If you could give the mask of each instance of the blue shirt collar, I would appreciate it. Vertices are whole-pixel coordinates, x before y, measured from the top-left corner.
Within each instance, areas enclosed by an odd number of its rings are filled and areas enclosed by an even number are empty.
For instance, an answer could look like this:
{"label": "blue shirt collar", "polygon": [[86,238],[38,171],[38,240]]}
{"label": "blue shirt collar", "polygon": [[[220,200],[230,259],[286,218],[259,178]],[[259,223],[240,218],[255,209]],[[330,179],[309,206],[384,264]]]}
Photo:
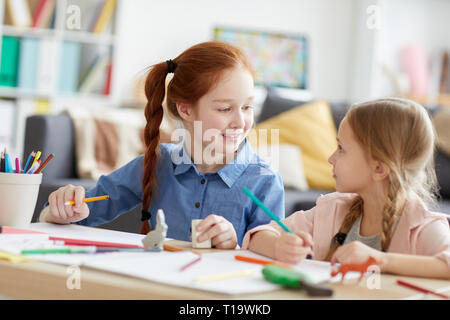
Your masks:
{"label": "blue shirt collar", "polygon": [[[236,181],[243,173],[248,166],[253,155],[253,151],[250,144],[246,138],[239,148],[236,157],[215,173],[219,176],[230,189]],[[184,144],[178,144],[173,150],[171,154],[172,159],[174,167],[174,175],[186,174],[192,167],[198,175],[202,175],[193,163],[187,152],[185,151]],[[179,161],[173,161],[175,158]]]}

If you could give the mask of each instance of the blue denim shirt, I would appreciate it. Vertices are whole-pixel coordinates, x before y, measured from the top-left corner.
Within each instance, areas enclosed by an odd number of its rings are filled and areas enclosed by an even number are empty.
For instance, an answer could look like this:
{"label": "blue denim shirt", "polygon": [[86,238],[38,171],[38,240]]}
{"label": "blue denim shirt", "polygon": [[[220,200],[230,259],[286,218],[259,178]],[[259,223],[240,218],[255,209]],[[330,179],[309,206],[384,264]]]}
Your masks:
{"label": "blue denim shirt", "polygon": [[[254,194],[273,212],[281,219],[285,217],[284,198],[284,189],[280,175],[253,152],[248,141],[245,142],[235,158],[215,173],[200,173],[182,146],[173,144],[160,144],[159,151],[159,158],[156,170],[157,185],[155,189],[149,210],[151,214],[150,225],[153,229],[156,224],[156,213],[159,208],[163,209],[168,227],[167,237],[182,240],[189,241],[191,233],[190,228],[192,219],[202,219],[211,214],[221,215],[232,223],[236,231],[239,245],[241,245],[245,233],[256,226],[269,223],[270,219],[242,190],[245,186]],[[107,176],[101,176],[96,186],[86,192],[86,197],[91,197],[108,194],[109,200],[88,203],[90,214],[87,218],[77,223],[84,225],[96,226],[110,221],[134,208],[142,202],[143,194],[142,184],[143,166],[143,156],[140,156]]]}

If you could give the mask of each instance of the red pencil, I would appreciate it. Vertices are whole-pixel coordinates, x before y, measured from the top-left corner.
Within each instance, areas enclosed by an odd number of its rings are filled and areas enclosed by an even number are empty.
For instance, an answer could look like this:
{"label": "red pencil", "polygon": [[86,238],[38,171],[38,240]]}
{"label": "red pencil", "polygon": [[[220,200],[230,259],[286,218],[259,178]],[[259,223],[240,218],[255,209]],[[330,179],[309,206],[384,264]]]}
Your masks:
{"label": "red pencil", "polygon": [[438,293],[431,290],[420,287],[406,282],[401,280],[397,280],[397,284],[405,286],[418,291],[435,295],[445,299],[449,299],[449,297],[443,294]]}
{"label": "red pencil", "polygon": [[47,165],[54,156],[54,155],[52,152],[46,159],[38,168],[34,173],[37,174],[41,172]]}
{"label": "red pencil", "polygon": [[49,240],[51,240],[64,241],[65,245],[95,246],[98,247],[110,247],[131,248],[145,248],[142,246],[132,244],[128,244],[118,243],[99,241],[91,240],[75,239],[60,237],[49,236]]}
{"label": "red pencil", "polygon": [[239,255],[235,255],[235,259],[238,260],[247,262],[252,263],[266,265],[276,265],[287,268],[292,268],[292,267],[286,264],[281,263],[273,261],[266,260],[260,259],[244,256]]}

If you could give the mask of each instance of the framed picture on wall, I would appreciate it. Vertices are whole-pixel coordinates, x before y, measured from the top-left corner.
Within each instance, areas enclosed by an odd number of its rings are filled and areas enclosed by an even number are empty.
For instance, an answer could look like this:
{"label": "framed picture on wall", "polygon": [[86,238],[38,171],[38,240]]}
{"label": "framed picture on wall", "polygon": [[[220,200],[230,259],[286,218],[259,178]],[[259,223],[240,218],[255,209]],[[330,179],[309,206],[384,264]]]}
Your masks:
{"label": "framed picture on wall", "polygon": [[214,27],[214,40],[226,42],[235,45],[243,50],[249,58],[255,70],[255,84],[270,87],[277,87],[301,89],[308,89],[308,77],[307,73],[308,47],[307,38],[303,35],[287,34],[248,30],[226,27]]}

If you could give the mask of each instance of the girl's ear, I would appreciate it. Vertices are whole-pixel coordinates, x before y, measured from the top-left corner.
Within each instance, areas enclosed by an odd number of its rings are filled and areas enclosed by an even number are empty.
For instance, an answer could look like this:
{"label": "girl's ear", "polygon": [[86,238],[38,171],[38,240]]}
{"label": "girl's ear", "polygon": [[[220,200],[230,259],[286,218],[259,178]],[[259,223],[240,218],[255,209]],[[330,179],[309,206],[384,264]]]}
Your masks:
{"label": "girl's ear", "polygon": [[191,122],[194,121],[193,116],[193,109],[191,105],[186,103],[176,103],[176,109],[177,107],[178,114],[182,119],[183,120]]}
{"label": "girl's ear", "polygon": [[373,177],[375,181],[381,181],[385,179],[389,176],[390,170],[390,169],[384,162],[380,161],[374,161],[373,166],[374,170],[373,171]]}

